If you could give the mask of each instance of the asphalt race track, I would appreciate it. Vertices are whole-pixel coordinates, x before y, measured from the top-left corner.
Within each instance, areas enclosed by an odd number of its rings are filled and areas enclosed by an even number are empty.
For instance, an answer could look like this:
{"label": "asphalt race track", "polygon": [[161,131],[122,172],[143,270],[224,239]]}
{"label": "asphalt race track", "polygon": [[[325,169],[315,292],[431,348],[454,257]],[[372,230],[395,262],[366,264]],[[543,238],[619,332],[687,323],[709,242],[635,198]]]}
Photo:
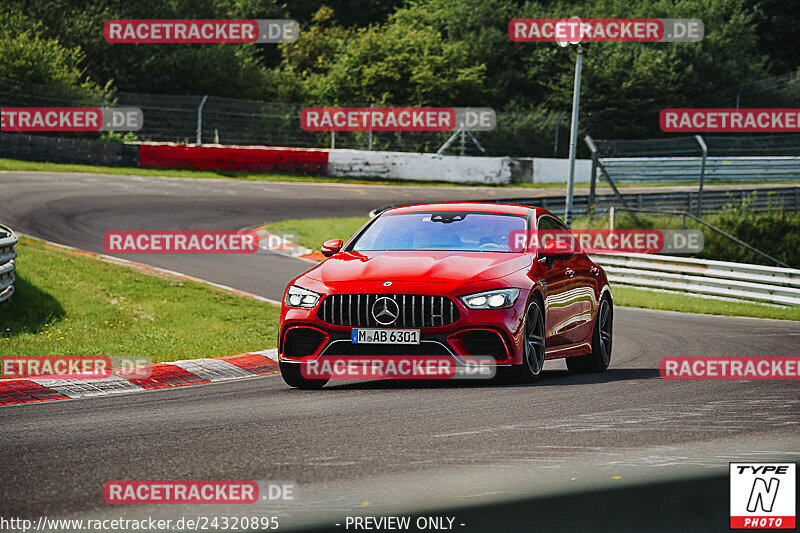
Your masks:
{"label": "asphalt race track", "polygon": [[[289,389],[277,375],[225,383],[91,399],[13,406],[0,409],[0,446],[3,516],[100,518],[154,516],[169,517],[213,515],[279,516],[282,529],[324,526],[344,532],[344,516],[423,513],[454,516],[457,531],[568,529],[587,523],[595,530],[727,530],[727,462],[800,459],[800,396],[797,382],[667,381],[658,378],[658,361],[665,355],[797,355],[800,351],[800,325],[791,322],[689,315],[670,312],[620,308],[616,310],[614,353],[610,371],[600,376],[569,376],[562,361],[547,363],[542,380],[532,385],[478,385],[467,383],[345,382],[314,392]],[[380,205],[403,202],[533,196],[553,191],[441,187],[383,187],[121,177],[78,174],[0,173],[0,220],[22,233],[102,253],[103,232],[113,229],[236,229],[284,218],[361,215]],[[214,479],[291,480],[300,484],[299,502],[275,506],[109,506],[103,501],[102,483],[117,479]],[[288,279],[311,265],[268,252],[249,256],[130,256],[134,260],[169,268],[278,300]],[[625,522],[639,512],[641,522]]]}
{"label": "asphalt race track", "polygon": [[[0,172],[0,221],[25,234],[96,252],[103,252],[103,234],[110,230],[236,230],[285,219],[342,216],[364,216],[372,209],[391,204],[470,200],[490,200],[564,194],[563,186],[553,189],[467,187],[410,187],[288,183],[204,179],[160,178],[61,173]],[[185,273],[279,300],[288,281],[309,267],[307,263],[271,254],[247,256],[134,255],[121,257]],[[683,190],[688,187],[641,188],[641,192]]]}

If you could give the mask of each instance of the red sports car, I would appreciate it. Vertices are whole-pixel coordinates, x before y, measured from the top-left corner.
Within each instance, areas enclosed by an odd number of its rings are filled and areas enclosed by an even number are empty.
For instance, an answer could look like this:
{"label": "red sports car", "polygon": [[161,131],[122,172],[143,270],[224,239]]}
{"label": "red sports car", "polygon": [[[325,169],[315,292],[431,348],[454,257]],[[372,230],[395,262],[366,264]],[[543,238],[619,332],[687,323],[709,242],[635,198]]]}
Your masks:
{"label": "red sports car", "polygon": [[469,356],[491,357],[500,374],[528,382],[540,375],[545,359],[565,358],[571,372],[602,372],[609,366],[612,344],[613,302],[605,271],[579,250],[553,240],[541,247],[528,238],[521,247],[512,245],[513,234],[547,231],[566,232],[567,228],[555,215],[542,208],[496,203],[450,203],[407,206],[389,209],[370,220],[344,245],[341,240],[325,241],[321,252],[330,258],[292,281],[284,293],[278,346],[281,373],[288,385],[301,388],[322,388],[328,379],[311,379],[300,370],[301,364],[330,356],[451,356],[457,364]]}

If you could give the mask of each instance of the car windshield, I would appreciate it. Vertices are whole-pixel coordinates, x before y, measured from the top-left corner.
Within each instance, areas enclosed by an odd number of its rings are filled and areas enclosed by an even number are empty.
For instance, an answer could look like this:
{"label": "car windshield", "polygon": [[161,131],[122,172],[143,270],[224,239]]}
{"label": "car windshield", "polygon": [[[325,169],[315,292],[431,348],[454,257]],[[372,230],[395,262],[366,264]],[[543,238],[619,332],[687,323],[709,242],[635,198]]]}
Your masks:
{"label": "car windshield", "polygon": [[513,252],[509,247],[509,236],[513,231],[526,230],[526,220],[525,216],[490,213],[447,212],[388,214],[381,216],[371,224],[352,246],[353,251],[416,250],[463,251],[488,252]]}

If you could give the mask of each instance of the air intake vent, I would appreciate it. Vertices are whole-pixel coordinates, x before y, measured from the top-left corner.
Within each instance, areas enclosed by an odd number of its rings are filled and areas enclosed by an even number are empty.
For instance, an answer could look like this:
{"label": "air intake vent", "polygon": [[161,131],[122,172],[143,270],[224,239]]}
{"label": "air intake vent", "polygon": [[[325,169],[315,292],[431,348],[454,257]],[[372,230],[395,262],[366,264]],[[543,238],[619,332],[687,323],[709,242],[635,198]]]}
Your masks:
{"label": "air intake vent", "polygon": [[288,357],[302,357],[312,355],[317,349],[322,342],[324,338],[323,334],[318,330],[304,327],[294,327],[287,331],[284,338],[284,354]]}

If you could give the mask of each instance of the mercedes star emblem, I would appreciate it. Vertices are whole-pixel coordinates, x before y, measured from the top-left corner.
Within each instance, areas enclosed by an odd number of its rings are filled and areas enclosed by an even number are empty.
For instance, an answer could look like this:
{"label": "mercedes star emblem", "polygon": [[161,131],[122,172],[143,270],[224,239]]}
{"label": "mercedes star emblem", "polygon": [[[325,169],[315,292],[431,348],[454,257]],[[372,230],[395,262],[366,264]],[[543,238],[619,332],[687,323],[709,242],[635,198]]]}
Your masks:
{"label": "mercedes star emblem", "polygon": [[372,315],[376,322],[382,325],[389,325],[395,322],[399,315],[399,306],[392,298],[386,297],[379,297],[374,303],[372,307]]}

